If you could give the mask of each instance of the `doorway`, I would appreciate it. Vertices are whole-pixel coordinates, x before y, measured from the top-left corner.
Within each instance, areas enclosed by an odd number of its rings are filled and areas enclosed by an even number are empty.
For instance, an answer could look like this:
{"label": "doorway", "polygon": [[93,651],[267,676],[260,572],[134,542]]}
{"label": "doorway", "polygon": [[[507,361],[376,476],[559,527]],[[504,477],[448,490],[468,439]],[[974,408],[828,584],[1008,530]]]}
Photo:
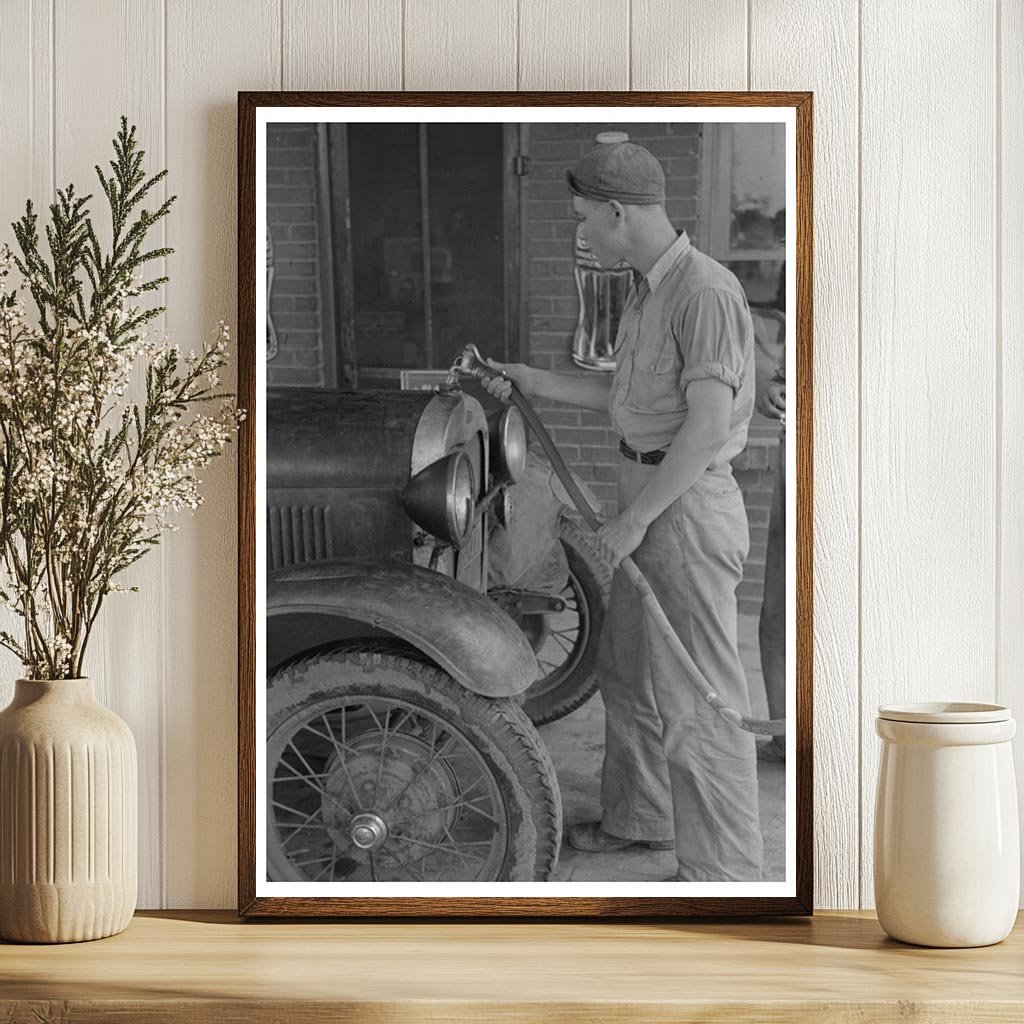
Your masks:
{"label": "doorway", "polygon": [[330,125],[328,172],[331,208],[335,317],[341,385],[363,388],[396,387],[404,370],[446,369],[465,345],[471,343],[506,360],[518,358],[520,323],[520,178],[516,173],[521,136],[517,125],[453,123],[349,123]]}

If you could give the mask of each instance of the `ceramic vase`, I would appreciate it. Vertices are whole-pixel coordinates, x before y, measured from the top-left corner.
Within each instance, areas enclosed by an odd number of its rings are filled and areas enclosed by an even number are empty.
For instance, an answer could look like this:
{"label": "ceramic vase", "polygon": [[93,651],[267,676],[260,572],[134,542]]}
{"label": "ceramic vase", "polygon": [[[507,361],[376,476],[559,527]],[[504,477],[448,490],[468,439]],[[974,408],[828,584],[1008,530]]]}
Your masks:
{"label": "ceramic vase", "polygon": [[1008,707],[960,702],[882,706],[875,725],[883,742],[875,817],[874,890],[879,923],[891,937],[907,943],[935,947],[973,947],[996,943],[1008,936],[1017,915],[1019,892],[1019,849],[1018,812],[1011,743],[1016,726]]}
{"label": "ceramic vase", "polygon": [[125,722],[96,701],[91,679],[46,681],[17,680],[13,702],[0,713],[0,938],[22,942],[55,943],[97,939],[122,931],[131,920],[137,897],[137,764],[134,737]]}

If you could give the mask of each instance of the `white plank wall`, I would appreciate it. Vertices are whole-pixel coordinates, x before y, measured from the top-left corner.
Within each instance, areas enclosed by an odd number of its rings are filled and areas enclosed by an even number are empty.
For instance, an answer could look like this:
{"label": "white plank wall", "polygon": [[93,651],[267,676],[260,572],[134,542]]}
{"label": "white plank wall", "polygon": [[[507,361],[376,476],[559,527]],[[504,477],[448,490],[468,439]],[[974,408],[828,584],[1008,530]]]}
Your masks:
{"label": "white plank wall", "polygon": [[[235,525],[235,449],[205,472],[205,506],[166,543],[168,607],[162,639],[167,665],[165,809],[164,900],[169,907],[233,905],[236,874],[235,828],[236,740],[235,720],[237,535]],[[185,347],[212,335],[220,318],[233,323],[236,309],[236,91],[277,89],[281,82],[281,11],[277,0],[167,0],[166,119],[168,164],[179,201],[168,222],[168,238],[176,248],[168,291],[169,333]],[[222,376],[232,380],[233,366]]]}
{"label": "white plank wall", "polygon": [[[620,0],[519,0],[519,88],[523,90],[617,90],[630,88],[630,6]],[[491,0],[491,6],[497,11],[512,4],[507,0]]]}
{"label": "white plank wall", "polygon": [[[830,906],[858,906],[860,865],[860,808],[850,795],[858,792],[859,732],[850,725],[858,720],[858,591],[850,582],[857,579],[858,393],[858,266],[857,195],[857,10],[853,4],[799,0],[753,0],[751,16],[750,88],[812,89],[815,94],[815,279],[814,298],[816,415],[814,429],[815,459],[815,646],[814,675],[817,693],[829,695],[815,707],[815,792],[817,811],[815,862],[818,890],[829,894]],[[801,37],[834,40],[832,48],[791,45],[789,41]]]}
{"label": "white plank wall", "polygon": [[[926,6],[885,0],[254,0],[0,0],[0,226],[19,216],[25,197],[46,203],[56,182],[93,189],[92,164],[105,159],[122,110],[137,125],[152,168],[168,165],[177,205],[165,228],[169,246],[166,330],[186,348],[235,316],[235,93],[243,89],[813,89],[815,105],[816,357],[815,463],[816,901],[820,907],[871,906],[872,809],[877,757],[872,715],[878,702],[952,695],[1024,705],[1024,263],[1024,5],[1017,0],[935,0]],[[132,574],[140,594],[111,601],[90,668],[105,698],[136,730],[142,768],[141,905],[228,908],[235,900],[235,464],[233,452],[205,474],[205,506]],[[7,700],[18,666],[0,656],[0,699]]]}
{"label": "white plank wall", "polygon": [[[1020,384],[1024,379],[1024,191],[1024,63],[1024,3],[1004,2],[1000,9],[997,90],[997,141],[995,159],[996,227],[994,261],[996,269],[998,359],[996,432],[1000,448],[999,481],[997,492],[999,551],[997,562],[999,608],[996,700],[1021,705],[1024,692],[1024,483],[1024,396]],[[1024,790],[1024,739],[1018,739],[1014,748],[1019,791]]]}
{"label": "white plank wall", "polygon": [[403,41],[402,0],[336,0],[332,4],[319,0],[282,0],[282,88],[290,90],[373,90],[396,91],[402,89],[403,67],[402,61]]}
{"label": "white plank wall", "polygon": [[[107,205],[93,168],[99,163],[106,171],[113,152],[111,143],[122,113],[130,113],[154,170],[163,167],[163,14],[159,0],[119,0],[97,6],[86,0],[60,0],[54,6],[54,156],[57,187],[75,181],[79,193],[93,192],[91,208],[105,240],[109,240]],[[139,586],[138,594],[109,596],[91,638],[97,698],[117,709],[134,731],[139,754],[140,831],[148,840],[140,848],[140,900],[150,904],[161,899],[163,745],[164,656],[161,643],[166,589],[163,551],[127,571],[122,586]],[[144,383],[136,383],[131,398],[144,401]],[[103,52],[106,59],[97,62],[95,54]]]}
{"label": "white plank wall", "polygon": [[689,0],[685,4],[674,0],[632,0],[630,29],[631,47],[631,88],[637,90],[742,90],[748,88],[747,0]]}
{"label": "white plank wall", "polygon": [[445,0],[407,0],[405,8],[404,57],[404,88],[411,90],[514,90],[517,73],[517,10],[515,3],[496,3],[492,0],[460,0],[456,4]]}
{"label": "white plank wall", "polygon": [[924,6],[865,0],[862,5],[861,288],[861,493],[859,530],[861,549],[861,900],[872,898],[871,851],[877,754],[872,725],[877,704],[935,692],[968,700],[991,699],[995,689],[997,510],[995,499],[997,452],[995,293],[995,7],[989,3],[947,3]]}
{"label": "white plank wall", "polygon": [[49,200],[53,185],[52,107],[53,99],[53,52],[52,11],[48,0],[21,0],[16,3],[6,3],[2,6],[4,31],[0,35],[0,139],[4,140],[3,157],[0,161],[0,204],[12,220],[23,212],[25,200],[31,198],[38,208]]}
{"label": "white plank wall", "polygon": [[[0,6],[3,17],[3,30],[0,34],[0,207],[1,243],[14,244],[14,237],[8,225],[24,213],[26,199],[31,199],[38,210],[44,211],[53,194],[53,13],[49,0],[22,0]],[[13,681],[22,674],[19,660],[6,649],[0,648],[0,704],[6,705],[13,694]],[[0,610],[0,625],[13,633],[19,621],[7,608]]]}

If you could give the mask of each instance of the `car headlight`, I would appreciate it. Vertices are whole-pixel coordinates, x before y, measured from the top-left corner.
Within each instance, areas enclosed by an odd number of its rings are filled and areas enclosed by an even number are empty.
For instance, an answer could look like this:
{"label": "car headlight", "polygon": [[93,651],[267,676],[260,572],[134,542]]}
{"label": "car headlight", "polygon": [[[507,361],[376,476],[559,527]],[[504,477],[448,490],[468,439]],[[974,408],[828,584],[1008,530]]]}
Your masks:
{"label": "car headlight", "polygon": [[465,451],[459,451],[453,462],[454,467],[446,494],[446,506],[447,520],[452,524],[452,535],[458,538],[458,543],[452,542],[454,547],[459,547],[468,538],[472,528],[476,489],[472,463]]}
{"label": "car headlight", "polygon": [[527,431],[525,422],[519,410],[514,407],[508,407],[502,414],[497,424],[497,429],[492,431],[491,459],[492,471],[496,476],[513,483],[521,477],[526,468],[527,450]]}
{"label": "car headlight", "polygon": [[465,450],[459,449],[426,467],[409,481],[401,496],[402,504],[410,518],[428,533],[458,549],[464,545],[472,532],[475,495],[476,489],[472,463]]}

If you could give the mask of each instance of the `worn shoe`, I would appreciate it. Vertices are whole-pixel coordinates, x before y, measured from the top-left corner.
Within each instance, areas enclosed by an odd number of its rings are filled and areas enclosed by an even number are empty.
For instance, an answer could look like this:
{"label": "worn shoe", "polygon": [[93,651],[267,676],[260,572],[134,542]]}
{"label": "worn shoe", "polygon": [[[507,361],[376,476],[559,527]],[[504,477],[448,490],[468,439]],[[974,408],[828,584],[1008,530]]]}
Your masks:
{"label": "worn shoe", "polygon": [[605,831],[599,822],[588,822],[570,826],[567,832],[568,843],[575,849],[586,852],[614,852],[634,846],[648,848],[652,850],[670,850],[675,848],[675,840],[657,841],[638,841],[615,836]]}

